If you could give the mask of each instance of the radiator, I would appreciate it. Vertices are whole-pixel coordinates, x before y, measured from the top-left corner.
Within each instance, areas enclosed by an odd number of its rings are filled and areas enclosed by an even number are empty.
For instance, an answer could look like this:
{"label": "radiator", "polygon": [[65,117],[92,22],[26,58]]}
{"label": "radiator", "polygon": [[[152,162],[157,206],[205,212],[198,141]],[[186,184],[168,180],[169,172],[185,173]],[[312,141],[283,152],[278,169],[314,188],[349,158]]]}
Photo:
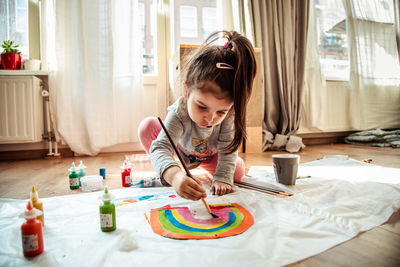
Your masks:
{"label": "radiator", "polygon": [[0,76],[0,143],[24,143],[37,142],[41,141],[44,128],[43,117],[43,100],[41,93],[40,80],[33,76]]}

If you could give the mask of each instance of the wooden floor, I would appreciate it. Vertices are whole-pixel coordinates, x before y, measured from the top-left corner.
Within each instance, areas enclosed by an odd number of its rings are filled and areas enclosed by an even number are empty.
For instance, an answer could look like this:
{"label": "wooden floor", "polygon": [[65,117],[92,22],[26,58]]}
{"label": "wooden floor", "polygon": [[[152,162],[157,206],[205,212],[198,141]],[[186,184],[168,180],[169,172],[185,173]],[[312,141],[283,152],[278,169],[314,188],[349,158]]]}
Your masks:
{"label": "wooden floor", "polygon": [[[78,164],[81,159],[87,167],[86,174],[98,174],[100,168],[106,168],[106,183],[110,189],[121,188],[120,167],[125,157],[134,154],[129,152],[123,153],[105,153],[95,157],[80,157],[57,159],[49,159],[14,161],[0,161],[0,198],[28,199],[31,185],[35,185],[41,198],[70,194],[82,194],[81,190],[70,190],[68,183],[68,169],[73,161]],[[319,254],[288,266],[400,266],[400,211],[397,211],[385,224],[360,234],[351,240]],[[336,144],[334,145],[326,145],[308,146],[299,153],[302,163],[316,160],[327,155],[346,155],[357,160],[372,159],[372,163],[383,166],[400,168],[400,149],[384,148],[376,148],[364,146],[356,146],[344,144]],[[239,155],[244,159],[246,166],[261,165],[272,166],[271,155],[278,152],[263,152],[265,153],[243,154]],[[133,167],[134,171],[151,171],[152,167],[148,161],[143,163],[134,163]]]}

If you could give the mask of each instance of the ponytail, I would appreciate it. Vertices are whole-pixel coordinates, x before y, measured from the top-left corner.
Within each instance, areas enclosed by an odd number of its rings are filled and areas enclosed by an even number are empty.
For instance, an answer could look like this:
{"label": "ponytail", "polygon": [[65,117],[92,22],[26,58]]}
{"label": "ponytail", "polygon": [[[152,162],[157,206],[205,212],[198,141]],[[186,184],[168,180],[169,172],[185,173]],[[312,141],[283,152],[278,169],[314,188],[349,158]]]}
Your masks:
{"label": "ponytail", "polygon": [[246,138],[246,118],[247,104],[250,98],[252,91],[253,81],[256,74],[256,64],[254,48],[248,39],[236,32],[224,32],[224,36],[228,41],[228,45],[232,47],[233,52],[236,54],[237,62],[235,69],[233,88],[234,113],[235,135],[233,140],[230,145],[226,149],[230,152],[235,151],[240,145],[243,139]]}

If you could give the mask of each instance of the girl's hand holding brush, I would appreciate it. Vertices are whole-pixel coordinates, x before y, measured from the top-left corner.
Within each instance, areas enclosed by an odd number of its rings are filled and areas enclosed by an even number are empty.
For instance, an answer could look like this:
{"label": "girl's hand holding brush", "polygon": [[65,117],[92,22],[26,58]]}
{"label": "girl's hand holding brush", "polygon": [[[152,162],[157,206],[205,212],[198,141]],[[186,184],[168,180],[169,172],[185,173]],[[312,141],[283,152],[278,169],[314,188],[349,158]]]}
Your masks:
{"label": "girl's hand holding brush", "polygon": [[176,192],[183,198],[196,201],[207,196],[206,192],[202,185],[201,181],[195,177],[188,177],[185,172],[182,171],[180,167],[176,166],[172,166],[165,170],[163,174],[163,178],[171,185],[172,185]]}

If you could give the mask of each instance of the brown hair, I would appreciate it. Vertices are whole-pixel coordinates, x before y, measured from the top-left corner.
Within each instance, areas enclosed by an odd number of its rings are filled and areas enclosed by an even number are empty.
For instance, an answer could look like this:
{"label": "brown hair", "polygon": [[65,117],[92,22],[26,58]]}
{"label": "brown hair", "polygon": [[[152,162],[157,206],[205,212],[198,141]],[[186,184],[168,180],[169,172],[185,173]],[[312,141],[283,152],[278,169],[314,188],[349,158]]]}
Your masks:
{"label": "brown hair", "polygon": [[[222,31],[211,34],[200,48],[198,48],[188,60],[185,66],[184,79],[190,92],[190,88],[196,87],[201,90],[210,90],[209,87],[203,86],[205,82],[212,82],[218,85],[221,89],[223,94],[227,94],[233,101],[235,134],[233,140],[225,149],[229,153],[235,151],[240,145],[243,138],[246,138],[246,107],[251,94],[253,82],[256,72],[256,64],[254,48],[248,39],[237,32]],[[224,46],[212,45],[212,43],[221,37],[227,39],[227,42]],[[226,63],[233,67],[233,69],[221,68],[216,67],[216,63]]]}

